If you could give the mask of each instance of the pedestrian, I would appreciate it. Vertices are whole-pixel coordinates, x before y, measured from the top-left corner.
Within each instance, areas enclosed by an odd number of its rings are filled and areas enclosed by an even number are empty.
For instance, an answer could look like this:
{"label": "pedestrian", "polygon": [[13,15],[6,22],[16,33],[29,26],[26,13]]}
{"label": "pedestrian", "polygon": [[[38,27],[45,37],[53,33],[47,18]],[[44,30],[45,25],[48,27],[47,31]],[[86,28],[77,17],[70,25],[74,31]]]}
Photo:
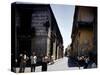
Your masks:
{"label": "pedestrian", "polygon": [[49,61],[48,62],[48,57],[47,56],[43,56],[42,61],[42,71],[47,71],[47,65]]}
{"label": "pedestrian", "polygon": [[84,64],[84,69],[88,68],[89,61],[89,57],[87,55],[84,59],[85,63]]}
{"label": "pedestrian", "polygon": [[80,70],[81,64],[81,60],[82,60],[80,56],[78,56],[78,66]]}
{"label": "pedestrian", "polygon": [[96,63],[93,62],[91,66],[91,68],[97,68],[97,67]]}
{"label": "pedestrian", "polygon": [[90,59],[88,66],[88,68],[97,68],[96,61],[95,59],[97,59],[93,56],[91,56]]}
{"label": "pedestrian", "polygon": [[80,67],[84,66],[85,61],[84,60],[84,56],[80,56],[79,58],[78,56],[78,64],[80,70]]}
{"label": "pedestrian", "polygon": [[25,54],[20,54],[20,68],[19,73],[23,73],[25,70],[26,63],[28,59],[27,55],[24,53]]}
{"label": "pedestrian", "polygon": [[31,72],[35,72],[35,69],[37,61],[37,55],[36,57],[35,53],[34,51],[31,57],[30,56],[31,60]]}
{"label": "pedestrian", "polygon": [[55,57],[51,56],[51,64],[54,64],[54,58]]}

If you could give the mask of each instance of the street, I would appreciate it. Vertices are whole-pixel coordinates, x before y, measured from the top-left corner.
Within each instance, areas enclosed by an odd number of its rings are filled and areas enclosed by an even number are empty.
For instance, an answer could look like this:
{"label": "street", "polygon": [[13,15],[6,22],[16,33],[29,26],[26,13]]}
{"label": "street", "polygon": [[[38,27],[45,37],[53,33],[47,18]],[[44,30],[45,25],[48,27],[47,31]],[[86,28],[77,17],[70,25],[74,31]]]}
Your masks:
{"label": "street", "polygon": [[[63,58],[56,60],[54,64],[50,65],[48,65],[48,67],[47,71],[59,71],[72,70],[79,70],[79,68],[80,67],[68,67],[68,58],[67,57],[63,57]],[[36,67],[36,72],[41,72],[41,67],[43,66],[40,66]],[[25,67],[25,72],[30,72],[31,70],[30,66],[29,68],[28,66],[26,69]],[[19,70],[19,69],[18,67],[16,70],[17,74]],[[81,70],[82,68],[83,67],[80,68]]]}

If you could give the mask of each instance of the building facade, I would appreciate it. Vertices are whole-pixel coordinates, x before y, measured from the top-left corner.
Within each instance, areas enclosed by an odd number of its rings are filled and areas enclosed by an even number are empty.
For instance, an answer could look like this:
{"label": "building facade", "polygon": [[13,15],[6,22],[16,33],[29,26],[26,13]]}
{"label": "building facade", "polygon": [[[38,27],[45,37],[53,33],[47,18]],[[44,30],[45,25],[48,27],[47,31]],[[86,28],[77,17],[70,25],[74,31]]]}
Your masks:
{"label": "building facade", "polygon": [[20,53],[24,53],[25,50],[27,54],[30,57],[33,51],[34,52],[35,52],[37,57],[39,57],[43,55],[52,56],[53,56],[55,60],[59,58],[63,57],[63,39],[58,26],[55,18],[51,8],[49,4],[33,4],[17,3],[12,3],[12,12],[11,10],[12,14],[12,60],[13,62],[11,63],[14,63],[13,59],[14,60],[19,58]]}
{"label": "building facade", "polygon": [[89,56],[91,55],[96,57],[97,59],[97,7],[92,7],[80,6],[76,6],[75,9],[74,19],[73,24],[71,38],[72,38],[71,49],[72,49],[71,51],[71,55],[75,57],[80,56]]}

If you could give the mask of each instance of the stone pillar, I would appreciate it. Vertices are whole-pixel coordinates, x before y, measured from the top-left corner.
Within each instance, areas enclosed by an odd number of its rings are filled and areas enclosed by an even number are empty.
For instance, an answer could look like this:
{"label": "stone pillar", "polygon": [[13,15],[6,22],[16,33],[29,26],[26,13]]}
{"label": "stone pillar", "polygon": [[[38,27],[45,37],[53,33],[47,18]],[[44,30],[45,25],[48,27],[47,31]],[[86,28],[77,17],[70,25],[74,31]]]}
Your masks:
{"label": "stone pillar", "polygon": [[48,20],[50,25],[48,29],[47,42],[47,56],[49,56],[50,50],[51,37],[51,25],[52,27],[51,22],[51,14],[49,10],[48,11]]}
{"label": "stone pillar", "polygon": [[59,57],[59,44],[57,47],[57,60]]}
{"label": "stone pillar", "polygon": [[50,40],[51,36],[51,24],[49,28],[48,27],[48,31],[47,42],[47,54],[48,56],[50,52],[50,48],[51,38]]}
{"label": "stone pillar", "polygon": [[47,40],[47,56],[49,54],[50,50],[50,38],[51,32],[50,34],[51,31],[49,27],[49,30]]}
{"label": "stone pillar", "polygon": [[55,54],[56,56],[55,52],[56,54],[56,38],[55,41],[53,44],[53,56],[55,60]]}

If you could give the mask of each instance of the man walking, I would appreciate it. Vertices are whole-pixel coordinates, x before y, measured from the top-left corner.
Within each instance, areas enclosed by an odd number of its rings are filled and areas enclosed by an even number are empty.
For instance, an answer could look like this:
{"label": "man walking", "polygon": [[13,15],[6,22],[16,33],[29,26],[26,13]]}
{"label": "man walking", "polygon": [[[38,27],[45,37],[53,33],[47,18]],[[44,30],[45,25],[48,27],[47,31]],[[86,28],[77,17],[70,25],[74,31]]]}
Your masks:
{"label": "man walking", "polygon": [[48,56],[43,56],[42,61],[42,71],[47,71],[47,65],[49,61],[48,58]]}
{"label": "man walking", "polygon": [[28,59],[27,55],[24,53],[25,54],[20,54],[20,68],[19,73],[20,73],[24,72],[26,64],[26,63]]}
{"label": "man walking", "polygon": [[37,58],[35,54],[35,52],[33,52],[31,58],[30,56],[31,60],[31,72],[35,72],[36,62],[37,62]]}

